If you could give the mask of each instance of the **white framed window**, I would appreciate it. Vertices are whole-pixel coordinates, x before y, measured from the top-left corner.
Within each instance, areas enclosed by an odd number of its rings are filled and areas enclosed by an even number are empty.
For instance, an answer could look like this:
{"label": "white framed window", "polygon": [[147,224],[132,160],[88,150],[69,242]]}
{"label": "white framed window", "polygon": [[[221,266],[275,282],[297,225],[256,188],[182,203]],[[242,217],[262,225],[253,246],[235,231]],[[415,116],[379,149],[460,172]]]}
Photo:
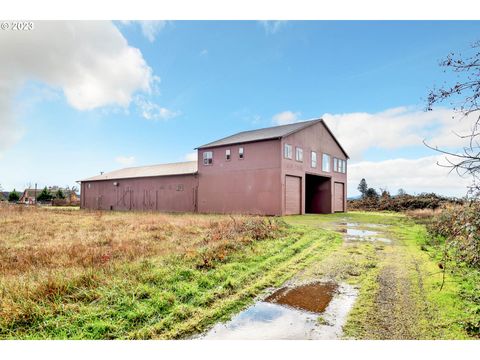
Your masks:
{"label": "white framed window", "polygon": [[239,147],[239,159],[244,159],[244,149],[243,147]]}
{"label": "white framed window", "polygon": [[292,159],[292,145],[288,144],[285,144],[284,147],[284,157],[287,159]]}
{"label": "white framed window", "polygon": [[326,172],[330,172],[330,155],[326,154],[323,154],[322,157],[322,171]]}
{"label": "white framed window", "polygon": [[346,160],[345,160],[334,158],[334,171],[337,172],[342,173],[346,173]]}
{"label": "white framed window", "polygon": [[313,151],[311,153],[311,166],[312,168],[316,168],[317,166],[317,153]]}
{"label": "white framed window", "polygon": [[213,152],[211,151],[205,151],[203,154],[203,164],[206,165],[212,165],[213,163]]}
{"label": "white framed window", "polygon": [[231,160],[231,151],[230,149],[226,149],[225,154],[225,158],[227,161]]}
{"label": "white framed window", "polygon": [[296,147],[296,158],[295,156],[296,161],[303,162],[303,149],[299,147]]}

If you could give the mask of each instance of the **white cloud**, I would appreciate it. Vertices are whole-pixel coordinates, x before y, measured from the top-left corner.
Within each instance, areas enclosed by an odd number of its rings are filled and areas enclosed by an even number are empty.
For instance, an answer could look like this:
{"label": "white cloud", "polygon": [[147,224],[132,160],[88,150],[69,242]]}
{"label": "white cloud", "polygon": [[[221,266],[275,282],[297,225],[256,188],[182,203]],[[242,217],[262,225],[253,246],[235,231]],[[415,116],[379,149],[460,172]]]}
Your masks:
{"label": "white cloud", "polygon": [[442,194],[453,196],[464,196],[466,193],[466,187],[471,184],[471,178],[463,178],[459,176],[454,172],[449,174],[449,169],[438,165],[436,163],[446,164],[444,157],[440,155],[436,155],[414,159],[395,159],[376,162],[364,161],[349,165],[348,172],[348,192],[350,196],[359,195],[357,187],[361,179],[365,178],[369,187],[380,188],[387,188],[392,194],[396,194],[397,190],[401,188],[405,189],[408,193],[435,192]]}
{"label": "white cloud", "polygon": [[14,121],[11,104],[12,100],[12,96],[11,91],[7,87],[2,85],[0,79],[0,158],[2,158],[2,152],[17,142],[21,137],[24,131],[24,129]]}
{"label": "white cloud", "polygon": [[14,95],[27,80],[39,81],[63,92],[68,103],[77,110],[89,110],[110,105],[126,107],[130,104],[133,93],[137,91],[150,92],[154,79],[151,68],[147,65],[140,51],[128,45],[127,41],[111,22],[103,21],[36,21],[34,31],[26,32],[0,31],[0,46],[2,53],[0,60],[0,127],[1,131],[0,142],[0,152],[18,140],[19,135],[18,126],[12,113],[12,106]]}
{"label": "white cloud", "polygon": [[157,35],[166,25],[167,21],[139,21],[142,32],[142,33],[150,42],[154,42]]}
{"label": "white cloud", "polygon": [[186,162],[187,161],[196,161],[197,159],[197,152],[195,152],[197,151],[186,154],[184,158]]}
{"label": "white cloud", "polygon": [[134,156],[119,156],[115,158],[115,161],[120,164],[125,165],[130,165],[134,164],[136,159],[135,158]]}
{"label": "white cloud", "polygon": [[450,146],[455,147],[462,146],[464,141],[455,135],[453,131],[465,134],[469,133],[471,124],[467,119],[459,120],[453,117],[454,113],[451,109],[440,108],[433,111],[427,112],[406,107],[399,107],[376,113],[368,113],[326,114],[322,117],[343,145],[353,160],[361,160],[364,152],[369,148],[376,147],[386,149],[396,149],[411,146],[422,145],[423,139],[427,140],[429,144],[444,147]]}
{"label": "white cloud", "polygon": [[274,115],[272,118],[273,122],[278,125],[283,125],[293,123],[299,121],[299,116],[301,115],[299,112],[285,111]]}
{"label": "white cloud", "polygon": [[137,96],[135,99],[135,103],[142,117],[148,120],[166,120],[177,116],[181,113],[174,111],[170,110],[150,101],[146,99],[142,96]]}
{"label": "white cloud", "polygon": [[260,22],[264,29],[267,34],[275,34],[283,27],[284,27],[287,22],[288,21],[260,21]]}
{"label": "white cloud", "polygon": [[120,23],[127,26],[136,24],[139,26],[143,36],[153,43],[155,41],[156,37],[161,30],[167,25],[167,21],[163,20],[143,20],[137,21],[125,20],[121,20]]}

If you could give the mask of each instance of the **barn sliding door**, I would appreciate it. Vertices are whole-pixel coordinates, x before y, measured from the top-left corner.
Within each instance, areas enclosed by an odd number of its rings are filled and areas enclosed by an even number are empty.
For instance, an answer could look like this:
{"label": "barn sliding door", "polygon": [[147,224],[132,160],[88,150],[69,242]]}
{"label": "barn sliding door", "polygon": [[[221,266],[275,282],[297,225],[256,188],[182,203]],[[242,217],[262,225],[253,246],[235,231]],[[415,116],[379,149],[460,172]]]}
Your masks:
{"label": "barn sliding door", "polygon": [[285,213],[288,215],[297,214],[301,214],[301,177],[289,176],[287,174],[285,185]]}
{"label": "barn sliding door", "polygon": [[334,211],[337,212],[344,212],[345,210],[344,205],[345,191],[344,186],[345,188],[344,183],[335,182],[334,187]]}

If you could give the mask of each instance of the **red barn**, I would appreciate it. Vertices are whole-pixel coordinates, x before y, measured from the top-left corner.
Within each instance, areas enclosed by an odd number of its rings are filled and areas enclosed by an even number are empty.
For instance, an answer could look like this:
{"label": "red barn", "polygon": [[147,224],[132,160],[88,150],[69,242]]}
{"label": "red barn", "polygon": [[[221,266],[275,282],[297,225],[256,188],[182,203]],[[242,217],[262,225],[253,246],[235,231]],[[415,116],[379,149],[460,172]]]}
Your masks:
{"label": "red barn", "polygon": [[346,208],[347,154],[323,121],[320,119],[243,132],[197,147],[198,161],[127,168],[81,180],[81,207],[89,209],[114,210],[138,210],[175,212],[234,213],[276,215],[343,212]]}

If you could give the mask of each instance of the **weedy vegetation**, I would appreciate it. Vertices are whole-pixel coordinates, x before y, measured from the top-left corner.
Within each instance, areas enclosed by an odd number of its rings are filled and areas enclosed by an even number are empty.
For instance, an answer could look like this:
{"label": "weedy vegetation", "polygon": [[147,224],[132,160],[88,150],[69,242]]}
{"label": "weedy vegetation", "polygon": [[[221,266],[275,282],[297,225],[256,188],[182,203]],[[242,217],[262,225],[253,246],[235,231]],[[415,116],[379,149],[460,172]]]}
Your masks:
{"label": "weedy vegetation", "polygon": [[464,310],[465,316],[461,323],[469,335],[480,338],[480,201],[472,201],[461,206],[445,206],[441,212],[427,223],[428,236],[424,237],[423,249],[432,252],[442,273],[441,290],[449,280],[455,282],[458,288],[458,296],[465,305]]}
{"label": "weedy vegetation", "polygon": [[392,195],[386,190],[381,191],[381,194],[377,194],[373,188],[373,195],[366,195],[361,198],[353,200],[348,200],[348,210],[373,211],[390,211],[401,212],[406,211],[429,214],[433,214],[438,213],[441,207],[447,205],[462,205],[465,200],[441,196],[434,193],[424,193],[416,195],[412,195],[404,193],[397,195]]}
{"label": "weedy vegetation", "polygon": [[0,208],[0,338],[31,339],[45,339],[182,338],[203,330],[219,320],[227,318],[251,302],[256,295],[269,286],[278,286],[300,269],[328,254],[329,250],[340,244],[340,238],[325,231],[314,231],[305,227],[288,225],[279,218],[241,216],[98,212],[29,208],[5,205]]}
{"label": "weedy vegetation", "polygon": [[[0,339],[166,339],[189,338],[230,317],[253,302],[258,295],[295,277],[306,281],[326,278],[359,286],[359,295],[344,328],[345,337],[361,339],[470,339],[479,337],[480,305],[480,274],[478,262],[478,203],[435,210],[410,210],[407,214],[395,212],[352,212],[344,214],[293,216],[282,218],[219,215],[104,212],[0,205]],[[334,226],[350,222],[366,228],[375,224],[392,243],[364,242],[344,243]]]}

